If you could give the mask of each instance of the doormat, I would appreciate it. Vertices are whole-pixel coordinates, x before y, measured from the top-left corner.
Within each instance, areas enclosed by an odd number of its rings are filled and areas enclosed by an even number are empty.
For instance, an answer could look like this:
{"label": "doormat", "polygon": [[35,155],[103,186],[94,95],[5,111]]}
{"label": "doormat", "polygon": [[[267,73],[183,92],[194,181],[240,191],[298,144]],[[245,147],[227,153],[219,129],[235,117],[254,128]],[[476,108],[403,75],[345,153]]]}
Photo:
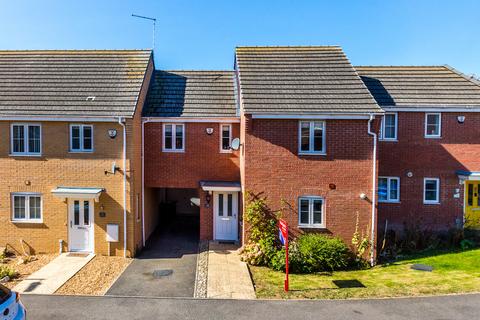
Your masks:
{"label": "doormat", "polygon": [[218,241],[219,244],[235,244],[235,241]]}
{"label": "doormat", "polygon": [[65,256],[70,257],[86,257],[90,254],[88,253],[69,253]]}

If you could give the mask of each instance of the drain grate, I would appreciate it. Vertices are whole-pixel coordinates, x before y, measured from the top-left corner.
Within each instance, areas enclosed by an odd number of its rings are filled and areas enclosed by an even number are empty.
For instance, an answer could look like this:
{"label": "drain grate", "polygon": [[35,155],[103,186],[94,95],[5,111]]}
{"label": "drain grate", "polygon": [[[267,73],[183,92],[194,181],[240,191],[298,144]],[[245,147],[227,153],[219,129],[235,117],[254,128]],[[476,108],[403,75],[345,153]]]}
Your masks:
{"label": "drain grate", "polygon": [[157,279],[164,277],[169,276],[173,274],[173,270],[169,269],[166,269],[162,270],[154,270],[153,273],[153,277]]}

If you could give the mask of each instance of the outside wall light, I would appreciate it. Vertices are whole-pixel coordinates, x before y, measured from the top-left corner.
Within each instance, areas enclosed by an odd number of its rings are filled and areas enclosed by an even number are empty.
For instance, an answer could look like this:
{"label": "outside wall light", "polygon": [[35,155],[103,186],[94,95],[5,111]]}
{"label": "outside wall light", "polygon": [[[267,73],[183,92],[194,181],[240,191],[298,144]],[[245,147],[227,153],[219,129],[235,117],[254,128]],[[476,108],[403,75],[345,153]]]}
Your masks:
{"label": "outside wall light", "polygon": [[365,193],[361,193],[359,196],[361,200],[366,200],[367,199],[367,195]]}
{"label": "outside wall light", "polygon": [[458,123],[463,124],[465,120],[465,116],[457,116],[457,119]]}

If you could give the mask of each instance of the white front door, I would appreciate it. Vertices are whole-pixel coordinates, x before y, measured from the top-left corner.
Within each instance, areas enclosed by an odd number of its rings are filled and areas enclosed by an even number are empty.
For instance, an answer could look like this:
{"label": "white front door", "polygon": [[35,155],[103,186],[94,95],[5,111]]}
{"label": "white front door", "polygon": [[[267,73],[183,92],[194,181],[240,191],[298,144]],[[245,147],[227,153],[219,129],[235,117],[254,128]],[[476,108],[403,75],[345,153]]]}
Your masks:
{"label": "white front door", "polygon": [[71,199],[69,202],[69,251],[76,251],[93,252],[93,247],[93,201],[86,199]]}
{"label": "white front door", "polygon": [[238,192],[214,192],[214,199],[215,233],[215,240],[229,240],[238,241]]}

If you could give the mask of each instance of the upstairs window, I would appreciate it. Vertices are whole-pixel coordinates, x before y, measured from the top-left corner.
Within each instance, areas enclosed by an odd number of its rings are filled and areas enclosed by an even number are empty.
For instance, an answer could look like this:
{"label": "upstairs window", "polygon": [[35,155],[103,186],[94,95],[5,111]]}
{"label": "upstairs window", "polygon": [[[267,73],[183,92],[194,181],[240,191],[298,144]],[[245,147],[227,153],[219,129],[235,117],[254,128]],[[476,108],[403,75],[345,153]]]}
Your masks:
{"label": "upstairs window", "polygon": [[74,124],[70,126],[70,151],[75,152],[93,152],[93,126],[91,125]]}
{"label": "upstairs window", "polygon": [[325,121],[300,121],[299,126],[299,154],[325,154],[325,137]]}
{"label": "upstairs window", "polygon": [[37,124],[13,124],[11,127],[11,150],[13,155],[41,155],[41,126]]}
{"label": "upstairs window", "polygon": [[378,182],[378,202],[399,202],[400,198],[400,178],[396,177],[379,177]]}
{"label": "upstairs window", "polygon": [[302,227],[325,228],[325,221],[323,203],[323,198],[319,197],[307,197],[299,197],[299,226]]}
{"label": "upstairs window", "polygon": [[441,114],[439,113],[426,113],[425,116],[425,137],[428,138],[437,138],[441,136]]}
{"label": "upstairs window", "polygon": [[14,193],[12,196],[12,221],[17,222],[42,222],[42,203],[40,194],[33,194]]}
{"label": "upstairs window", "polygon": [[184,124],[163,124],[163,152],[184,152],[184,143],[185,135]]}
{"label": "upstairs window", "polygon": [[437,204],[441,201],[439,199],[440,181],[438,178],[424,178],[424,204]]}
{"label": "upstairs window", "polygon": [[397,114],[395,113],[386,113],[383,118],[382,120],[381,129],[381,133],[380,138],[383,140],[397,140],[397,129],[398,125]]}
{"label": "upstairs window", "polygon": [[232,130],[232,126],[229,124],[221,124],[220,126],[221,132],[220,151],[223,152],[231,152]]}

